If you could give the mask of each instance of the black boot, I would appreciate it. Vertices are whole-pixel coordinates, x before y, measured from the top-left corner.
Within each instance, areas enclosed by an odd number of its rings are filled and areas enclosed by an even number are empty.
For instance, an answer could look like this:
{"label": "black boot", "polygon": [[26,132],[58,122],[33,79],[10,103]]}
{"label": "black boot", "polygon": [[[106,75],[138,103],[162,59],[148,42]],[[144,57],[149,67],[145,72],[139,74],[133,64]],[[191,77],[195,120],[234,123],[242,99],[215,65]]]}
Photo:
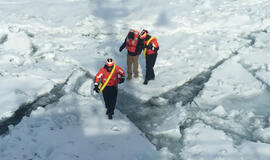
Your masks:
{"label": "black boot", "polygon": [[146,80],[142,83],[145,85],[149,84],[148,83],[148,80]]}
{"label": "black boot", "polygon": [[110,120],[113,119],[112,115],[110,113],[108,116],[108,120],[109,118]]}

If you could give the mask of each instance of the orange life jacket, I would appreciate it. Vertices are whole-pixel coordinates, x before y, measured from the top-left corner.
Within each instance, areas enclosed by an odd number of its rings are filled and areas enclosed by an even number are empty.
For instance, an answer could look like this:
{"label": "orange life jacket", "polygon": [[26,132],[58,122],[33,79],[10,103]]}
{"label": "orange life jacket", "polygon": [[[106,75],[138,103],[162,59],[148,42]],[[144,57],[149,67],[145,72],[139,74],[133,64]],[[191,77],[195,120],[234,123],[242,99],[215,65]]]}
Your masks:
{"label": "orange life jacket", "polygon": [[[150,45],[154,47],[155,48],[159,47],[159,45],[156,38],[155,38],[151,40],[149,44]],[[147,47],[146,54],[150,55],[148,54],[154,54],[157,52],[151,49],[149,49]],[[145,45],[147,45],[147,41],[145,39],[144,44]]]}
{"label": "orange life jacket", "polygon": [[130,32],[133,32],[135,36],[134,35],[134,39],[128,39],[130,38],[126,37],[126,49],[130,52],[131,52],[135,53],[136,49],[136,47],[138,43],[139,32],[135,30],[131,30]]}
{"label": "orange life jacket", "polygon": [[[115,70],[107,84],[107,86],[117,86],[120,81],[119,78],[119,74],[120,76],[121,77],[125,77],[125,72],[121,67],[117,66],[116,66]],[[103,85],[109,76],[111,72],[108,72],[103,66],[96,75],[95,78],[95,83],[99,83],[100,79],[102,83]]]}

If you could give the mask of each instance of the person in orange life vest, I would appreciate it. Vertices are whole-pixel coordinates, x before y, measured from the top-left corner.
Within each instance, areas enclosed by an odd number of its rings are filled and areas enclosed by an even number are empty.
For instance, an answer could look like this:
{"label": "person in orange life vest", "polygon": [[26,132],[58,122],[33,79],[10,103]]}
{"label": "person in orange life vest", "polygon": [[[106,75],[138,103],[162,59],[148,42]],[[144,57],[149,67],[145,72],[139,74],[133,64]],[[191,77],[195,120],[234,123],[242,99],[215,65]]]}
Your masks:
{"label": "person in orange life vest", "polygon": [[[107,109],[106,114],[107,114],[109,119],[112,119],[112,115],[114,114],[114,111],[116,103],[118,90],[118,84],[123,83],[125,79],[125,71],[120,67],[116,65],[113,73],[106,86],[102,92],[105,103],[106,109]],[[114,65],[115,65],[113,60],[112,58],[108,58],[105,63],[104,68],[103,66],[95,76],[94,91],[96,91],[98,94],[100,90],[98,86],[100,81],[103,85],[105,83],[112,71]]]}
{"label": "person in orange life vest", "polygon": [[147,44],[148,41],[150,40],[151,36],[149,35],[147,30],[143,29],[140,34],[140,39],[143,40],[144,47],[142,48],[145,49],[146,47],[146,72],[145,79],[143,83],[143,84],[147,85],[149,80],[154,80],[155,78],[154,67],[158,53],[157,52],[159,49],[159,45],[156,38],[154,38],[150,41],[148,45]]}
{"label": "person in orange life vest", "polygon": [[139,32],[135,30],[130,30],[122,45],[121,45],[119,49],[120,53],[124,48],[126,48],[128,52],[127,57],[127,69],[128,75],[127,79],[129,80],[132,79],[132,64],[133,66],[134,77],[137,78],[139,74],[138,69],[138,58],[142,50],[143,44],[141,40],[139,38]]}

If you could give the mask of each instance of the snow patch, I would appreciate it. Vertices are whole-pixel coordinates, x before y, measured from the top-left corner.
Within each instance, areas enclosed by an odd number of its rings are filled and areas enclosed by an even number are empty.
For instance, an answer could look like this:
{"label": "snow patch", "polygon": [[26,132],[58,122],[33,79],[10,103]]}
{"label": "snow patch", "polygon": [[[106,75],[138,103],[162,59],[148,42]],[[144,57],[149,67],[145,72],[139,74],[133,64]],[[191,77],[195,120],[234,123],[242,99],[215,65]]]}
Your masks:
{"label": "snow patch", "polygon": [[233,147],[233,140],[227,136],[224,132],[217,130],[214,129],[200,122],[198,122],[193,126],[185,130],[185,135],[183,152],[181,154],[184,159],[194,160],[201,159],[230,159],[239,158],[239,155],[238,150]]}
{"label": "snow patch", "polygon": [[21,55],[30,54],[32,51],[32,43],[29,37],[23,32],[20,32],[16,33],[9,33],[8,35],[8,39],[6,43],[4,43],[4,50],[9,51],[11,51],[17,53]]}
{"label": "snow patch", "polygon": [[227,113],[223,107],[224,106],[220,105],[218,106],[211,111],[210,113],[212,113],[212,114],[220,117],[224,117],[228,114]]}

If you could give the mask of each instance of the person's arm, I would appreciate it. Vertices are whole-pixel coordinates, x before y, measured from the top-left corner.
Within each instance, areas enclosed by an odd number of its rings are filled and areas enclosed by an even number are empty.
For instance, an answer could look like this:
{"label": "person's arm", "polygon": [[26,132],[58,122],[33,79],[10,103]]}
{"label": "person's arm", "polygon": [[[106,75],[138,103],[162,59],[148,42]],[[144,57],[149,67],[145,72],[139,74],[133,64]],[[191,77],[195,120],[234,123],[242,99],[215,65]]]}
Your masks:
{"label": "person's arm", "polygon": [[97,74],[96,74],[94,82],[94,89],[98,94],[99,92],[99,88],[98,87],[99,83],[103,76],[104,72],[103,68],[101,68]]}
{"label": "person's arm", "polygon": [[155,50],[153,51],[157,52],[159,50],[159,46],[153,49]]}
{"label": "person's arm", "polygon": [[144,45],[143,40],[139,39],[136,47],[135,53],[137,54],[141,54],[141,52],[143,49]]}
{"label": "person's arm", "polygon": [[122,68],[118,66],[117,69],[117,70],[121,77],[125,77],[125,72]]}
{"label": "person's arm", "polygon": [[125,80],[125,72],[121,67],[117,66],[117,72],[121,77],[119,79],[118,83],[120,83],[120,84],[124,82]]}
{"label": "person's arm", "polygon": [[126,46],[126,38],[124,42],[120,47],[119,50],[120,53]]}
{"label": "person's arm", "polygon": [[159,45],[156,39],[153,39],[147,47],[147,48],[155,51],[156,53],[159,49]]}
{"label": "person's arm", "polygon": [[95,84],[98,84],[101,79],[102,79],[104,72],[104,67],[102,67],[96,75],[95,78]]}

